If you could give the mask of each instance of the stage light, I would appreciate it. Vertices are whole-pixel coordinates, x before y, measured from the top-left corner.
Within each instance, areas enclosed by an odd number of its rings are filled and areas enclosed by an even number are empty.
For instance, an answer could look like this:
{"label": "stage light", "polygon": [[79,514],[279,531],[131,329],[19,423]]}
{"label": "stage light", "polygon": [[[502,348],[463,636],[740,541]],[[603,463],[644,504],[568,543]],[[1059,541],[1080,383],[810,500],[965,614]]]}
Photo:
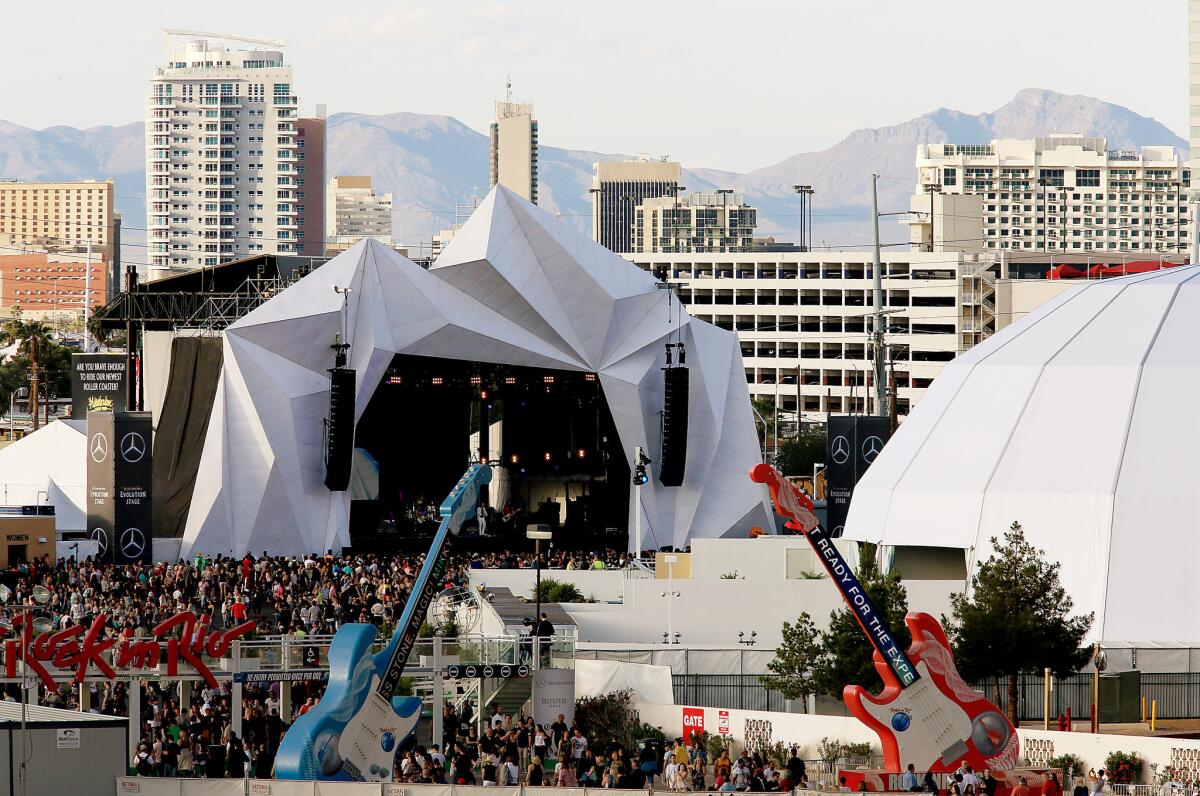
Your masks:
{"label": "stage light", "polygon": [[402,377],[398,375],[392,375],[387,378],[387,384],[392,385],[398,385],[402,384]]}
{"label": "stage light", "polygon": [[544,455],[544,460],[548,462],[549,461],[551,461],[551,453],[549,452],[545,452]]}
{"label": "stage light", "polygon": [[432,385],[443,385],[443,377],[434,377],[430,380]]}
{"label": "stage light", "polygon": [[509,377],[505,377],[504,382],[507,385],[515,385],[517,382],[517,378],[510,376]]}
{"label": "stage light", "polygon": [[555,384],[555,377],[552,375],[544,375],[543,378],[543,384]]}
{"label": "stage light", "polygon": [[487,390],[483,390],[482,392],[481,390],[480,396],[481,400],[487,400],[488,396],[488,394]]}
{"label": "stage light", "polygon": [[577,452],[578,459],[579,458],[585,458],[586,452],[585,450],[581,448]]}
{"label": "stage light", "polygon": [[470,385],[479,385],[483,382],[480,376],[471,376],[470,379]]}
{"label": "stage light", "polygon": [[647,466],[651,461],[640,448],[638,448],[636,458],[633,479],[634,486],[644,486],[649,480],[647,470]]}
{"label": "stage light", "polygon": [[592,382],[596,380],[596,373],[586,373],[585,376],[585,381]]}
{"label": "stage light", "polygon": [[517,464],[519,461],[519,456],[516,454],[512,454],[510,457],[510,462],[513,464]]}

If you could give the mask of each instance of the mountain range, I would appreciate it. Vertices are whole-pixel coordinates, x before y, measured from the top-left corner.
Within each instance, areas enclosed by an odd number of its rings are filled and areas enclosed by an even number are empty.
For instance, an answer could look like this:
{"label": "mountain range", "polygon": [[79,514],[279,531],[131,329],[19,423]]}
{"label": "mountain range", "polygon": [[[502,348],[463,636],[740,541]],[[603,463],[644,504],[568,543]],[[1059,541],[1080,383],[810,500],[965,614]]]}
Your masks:
{"label": "mountain range", "polygon": [[[1187,143],[1161,123],[1121,106],[1090,97],[1066,95],[1043,89],[1025,89],[993,113],[973,114],[941,108],[893,126],[856,130],[826,150],[801,153],[743,174],[685,164],[684,182],[690,192],[732,188],[759,209],[759,232],[794,241],[800,208],[792,186],[804,182],[814,187],[814,244],[820,246],[858,246],[869,241],[870,173],[880,173],[880,210],[904,209],[915,184],[914,154],[918,144],[934,142],[981,144],[996,138],[1031,138],[1060,132],[1107,137],[1109,149],[1171,144],[1186,153]],[[401,112],[381,115],[338,113],[328,119],[327,174],[371,174],[376,190],[394,193],[395,236],[406,243],[427,242],[433,233],[454,223],[457,207],[468,207],[488,190],[488,138],[452,117]],[[144,124],[82,129],[58,126],[38,131],[0,120],[0,179],[116,179],[117,209],[124,214],[124,256],[129,262],[144,263]],[[539,205],[582,230],[590,229],[592,163],[630,155],[541,145],[539,152]],[[899,224],[884,224],[884,239],[901,240]]]}

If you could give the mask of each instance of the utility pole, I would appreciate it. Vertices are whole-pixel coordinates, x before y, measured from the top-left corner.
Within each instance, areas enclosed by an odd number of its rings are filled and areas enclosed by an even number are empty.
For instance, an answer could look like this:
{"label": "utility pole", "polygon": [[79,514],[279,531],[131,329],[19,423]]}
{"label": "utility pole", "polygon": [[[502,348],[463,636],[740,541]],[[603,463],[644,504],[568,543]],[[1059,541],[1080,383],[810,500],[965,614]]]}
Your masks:
{"label": "utility pole", "polygon": [[87,242],[87,250],[85,272],[85,281],[83,315],[83,353],[88,354],[90,347],[89,316],[91,288],[92,260],[92,243],[89,238]]}
{"label": "utility pole", "polygon": [[873,271],[875,316],[873,334],[875,346],[875,375],[876,413],[883,417],[887,417],[886,375],[885,370],[886,356],[884,328],[883,286],[882,284],[878,202],[877,189],[878,174],[872,174],[872,211],[874,251]]}

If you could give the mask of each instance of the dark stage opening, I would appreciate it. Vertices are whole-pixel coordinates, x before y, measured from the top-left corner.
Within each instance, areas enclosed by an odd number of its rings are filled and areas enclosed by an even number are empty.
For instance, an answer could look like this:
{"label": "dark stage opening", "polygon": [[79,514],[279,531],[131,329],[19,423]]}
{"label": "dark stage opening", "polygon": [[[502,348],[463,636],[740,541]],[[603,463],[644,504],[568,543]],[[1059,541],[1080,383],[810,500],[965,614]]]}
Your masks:
{"label": "dark stage opening", "polygon": [[[496,466],[490,487],[485,537],[472,525],[463,531],[473,549],[510,549],[517,540],[524,549],[527,524],[546,523],[554,528],[557,548],[626,547],[630,474],[597,374],[396,355],[356,427],[355,445],[373,458],[378,467],[378,499],[352,502],[350,539],[354,548],[385,546],[428,537],[437,526],[437,507],[470,462],[486,459]],[[486,447],[479,436],[482,425],[489,428]]]}

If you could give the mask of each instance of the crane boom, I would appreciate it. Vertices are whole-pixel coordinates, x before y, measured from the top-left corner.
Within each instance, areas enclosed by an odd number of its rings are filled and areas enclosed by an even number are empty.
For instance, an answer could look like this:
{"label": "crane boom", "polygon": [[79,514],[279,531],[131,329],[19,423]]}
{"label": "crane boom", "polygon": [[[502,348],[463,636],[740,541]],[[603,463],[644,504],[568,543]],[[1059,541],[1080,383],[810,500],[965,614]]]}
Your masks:
{"label": "crane boom", "polygon": [[236,42],[282,48],[286,46],[285,40],[276,37],[232,34],[173,28],[163,28],[164,42],[171,36],[184,36],[210,38]]}

